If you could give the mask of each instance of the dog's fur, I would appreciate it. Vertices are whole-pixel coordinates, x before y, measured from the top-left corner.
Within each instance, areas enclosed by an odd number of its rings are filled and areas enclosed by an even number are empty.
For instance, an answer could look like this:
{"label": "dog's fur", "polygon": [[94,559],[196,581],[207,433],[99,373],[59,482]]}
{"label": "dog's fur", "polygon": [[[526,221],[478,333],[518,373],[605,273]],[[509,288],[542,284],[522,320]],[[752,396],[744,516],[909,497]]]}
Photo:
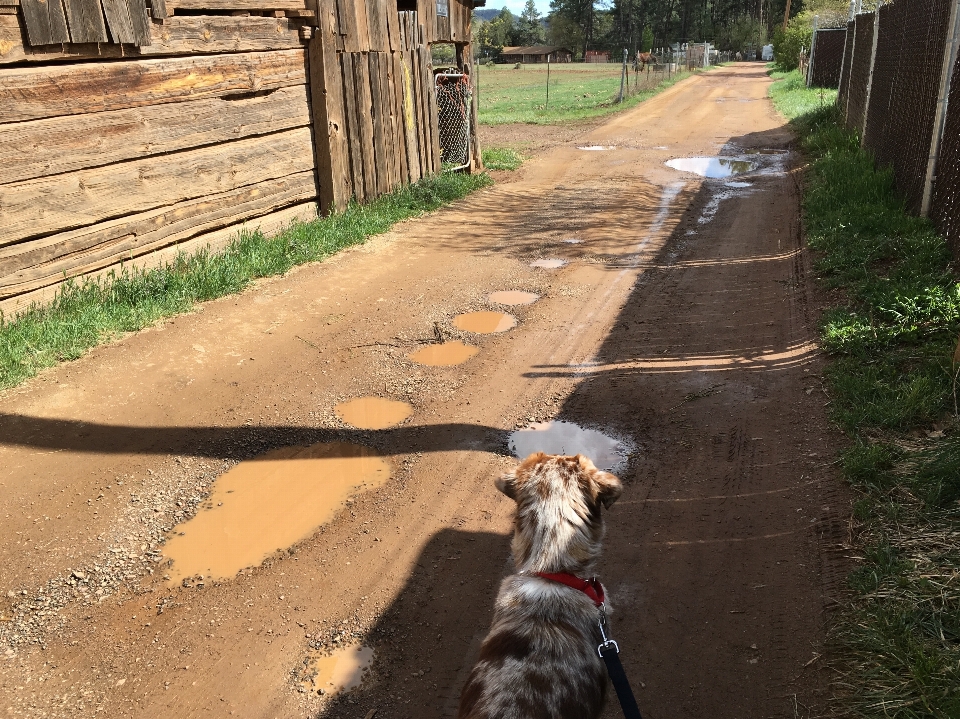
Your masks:
{"label": "dog's fur", "polygon": [[588,458],[581,456],[552,456],[536,452],[495,482],[499,490],[517,502],[512,550],[516,573],[507,577],[501,584],[490,632],[482,644],[479,659],[467,681],[460,700],[458,719],[594,719],[601,714],[606,696],[607,674],[596,649],[601,640],[596,606],[586,594],[562,584],[535,576],[539,573],[569,572],[585,579],[593,576],[594,566],[600,554],[604,530],[601,508],[609,507],[620,495],[623,488],[617,476],[598,470]]}

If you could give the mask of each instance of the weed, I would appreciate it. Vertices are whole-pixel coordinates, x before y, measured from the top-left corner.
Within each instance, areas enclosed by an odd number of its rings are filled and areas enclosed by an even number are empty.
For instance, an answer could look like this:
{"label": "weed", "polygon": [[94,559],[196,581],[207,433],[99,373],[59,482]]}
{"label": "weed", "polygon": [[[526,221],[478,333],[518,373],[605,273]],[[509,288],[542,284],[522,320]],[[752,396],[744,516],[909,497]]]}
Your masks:
{"label": "weed", "polygon": [[296,223],[274,237],[266,237],[258,231],[241,233],[229,246],[218,252],[202,250],[193,255],[179,255],[171,263],[149,270],[123,268],[99,280],[68,281],[49,305],[32,307],[9,320],[0,316],[0,389],[17,385],[46,367],[82,356],[87,350],[123,333],[139,330],[162,318],[191,310],[197,303],[242,291],[255,279],[282,274],[303,263],[321,260],[349,246],[361,243],[371,236],[387,231],[396,222],[437,208],[490,183],[488,176],[447,173],[401,188],[366,205],[351,204],[343,213],[305,223]]}
{"label": "weed", "polygon": [[495,147],[493,148],[487,148],[482,150],[483,163],[486,169],[493,170],[502,170],[513,171],[518,169],[522,165],[524,158],[518,151],[509,148]]}

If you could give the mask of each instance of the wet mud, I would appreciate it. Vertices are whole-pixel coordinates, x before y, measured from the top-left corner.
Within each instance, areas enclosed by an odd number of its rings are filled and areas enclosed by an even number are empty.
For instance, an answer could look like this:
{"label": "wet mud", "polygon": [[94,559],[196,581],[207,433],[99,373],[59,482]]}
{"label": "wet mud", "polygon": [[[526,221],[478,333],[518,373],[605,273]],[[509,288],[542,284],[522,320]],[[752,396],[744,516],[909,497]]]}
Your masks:
{"label": "wet mud", "polygon": [[360,429],[369,429],[373,430],[389,428],[398,425],[412,415],[413,409],[411,405],[405,402],[390,400],[378,397],[364,397],[336,405],[335,410],[336,415],[346,423]]}
{"label": "wet mud", "polygon": [[488,334],[504,332],[514,328],[517,324],[517,319],[511,315],[504,313],[488,311],[482,311],[459,315],[454,318],[453,323],[458,329],[478,334]]}

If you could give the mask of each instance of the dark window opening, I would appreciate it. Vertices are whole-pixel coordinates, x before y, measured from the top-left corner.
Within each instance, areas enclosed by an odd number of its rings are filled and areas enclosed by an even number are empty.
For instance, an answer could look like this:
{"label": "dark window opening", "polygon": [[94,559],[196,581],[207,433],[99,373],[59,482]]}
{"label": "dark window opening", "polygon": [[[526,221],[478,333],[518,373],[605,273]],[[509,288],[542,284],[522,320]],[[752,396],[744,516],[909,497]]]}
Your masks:
{"label": "dark window opening", "polygon": [[417,7],[417,0],[397,0],[397,6],[399,12],[406,12],[404,11],[416,12],[418,8]]}

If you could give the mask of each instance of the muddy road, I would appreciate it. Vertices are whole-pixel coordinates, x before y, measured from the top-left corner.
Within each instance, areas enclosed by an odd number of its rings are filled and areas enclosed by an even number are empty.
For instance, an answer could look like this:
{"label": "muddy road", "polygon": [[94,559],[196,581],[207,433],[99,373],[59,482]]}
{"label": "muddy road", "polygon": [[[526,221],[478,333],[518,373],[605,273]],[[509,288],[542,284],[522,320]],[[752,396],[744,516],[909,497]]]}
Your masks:
{"label": "muddy road", "polygon": [[[98,349],[0,397],[0,715],[18,717],[370,717],[449,717],[489,622],[496,588],[507,567],[511,504],[491,483],[511,463],[512,431],[558,419],[595,431],[627,488],[610,513],[602,578],[613,597],[615,634],[645,717],[732,719],[811,716],[824,699],[819,667],[824,621],[839,585],[847,503],[830,468],[836,439],[825,419],[812,290],[798,225],[798,185],[791,136],[766,97],[769,80],[759,65],[741,64],[698,76],[607,122],[564,134],[504,181],[426,218],[410,221],[362,246]],[[332,689],[350,663],[366,669],[358,689],[337,693]],[[720,156],[723,162],[671,168],[668,159]],[[522,141],[522,133],[507,128],[487,132]]]}

